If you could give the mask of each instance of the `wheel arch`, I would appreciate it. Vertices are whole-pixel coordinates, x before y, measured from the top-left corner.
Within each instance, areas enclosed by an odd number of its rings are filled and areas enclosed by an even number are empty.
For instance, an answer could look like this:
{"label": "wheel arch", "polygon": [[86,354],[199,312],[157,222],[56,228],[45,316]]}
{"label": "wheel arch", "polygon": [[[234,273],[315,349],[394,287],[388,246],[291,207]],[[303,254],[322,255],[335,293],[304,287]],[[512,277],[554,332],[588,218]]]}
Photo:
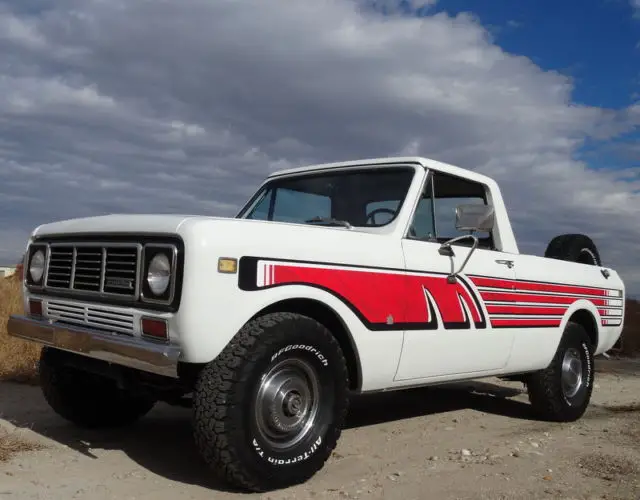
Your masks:
{"label": "wheel arch", "polygon": [[279,300],[261,309],[251,317],[249,321],[266,314],[278,312],[288,312],[300,314],[314,319],[326,327],[334,336],[338,342],[345,356],[349,375],[349,390],[359,392],[362,386],[362,369],[361,362],[354,338],[342,317],[330,306],[320,300],[300,297],[301,298],[288,298]]}
{"label": "wheel arch", "polygon": [[581,300],[574,303],[567,311],[562,326],[562,331],[569,322],[577,323],[585,329],[590,339],[594,353],[597,351],[600,340],[600,316],[597,309],[592,302],[585,300]]}

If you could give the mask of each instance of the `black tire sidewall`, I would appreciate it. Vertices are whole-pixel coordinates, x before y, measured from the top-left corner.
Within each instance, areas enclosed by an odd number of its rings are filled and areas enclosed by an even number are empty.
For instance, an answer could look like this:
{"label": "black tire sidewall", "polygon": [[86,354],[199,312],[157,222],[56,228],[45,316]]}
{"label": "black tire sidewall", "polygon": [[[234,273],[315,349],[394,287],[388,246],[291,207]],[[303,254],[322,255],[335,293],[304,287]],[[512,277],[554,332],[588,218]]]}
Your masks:
{"label": "black tire sidewall", "polygon": [[[337,343],[323,326],[311,319],[299,316],[273,327],[272,331],[264,332],[274,340],[259,347],[259,352],[249,372],[244,376],[243,389],[237,394],[242,400],[235,406],[233,419],[239,422],[241,432],[233,433],[234,448],[244,456],[241,460],[263,478],[269,477],[272,482],[287,482],[290,476],[303,477],[310,475],[324,462],[335,445],[342,426],[343,403],[346,396],[347,382],[345,378],[344,359]],[[298,357],[311,365],[317,374],[321,395],[318,423],[302,440],[289,450],[274,449],[263,439],[257,429],[254,414],[257,393],[261,378],[272,367],[283,360],[292,357]]]}
{"label": "black tire sidewall", "polygon": [[581,234],[566,234],[555,237],[549,244],[545,252],[545,257],[574,262],[578,262],[582,253],[586,251],[590,256],[592,261],[588,265],[601,266],[601,258],[598,250],[592,239],[585,235]]}
{"label": "black tire sidewall", "polygon": [[134,422],[153,408],[155,401],[138,397],[118,388],[115,382],[101,376],[66,365],[62,358],[70,355],[46,346],[42,349],[38,365],[41,391],[49,406],[59,415],[78,426],[88,428],[98,428],[117,427]]}

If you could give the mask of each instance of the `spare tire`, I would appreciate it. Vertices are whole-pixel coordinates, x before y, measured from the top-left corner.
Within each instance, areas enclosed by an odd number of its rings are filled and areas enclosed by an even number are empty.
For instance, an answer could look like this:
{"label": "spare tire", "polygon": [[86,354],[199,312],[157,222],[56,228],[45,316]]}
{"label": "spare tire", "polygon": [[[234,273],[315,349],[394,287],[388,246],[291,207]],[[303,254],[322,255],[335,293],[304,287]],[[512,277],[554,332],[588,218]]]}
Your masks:
{"label": "spare tire", "polygon": [[588,236],[581,234],[565,234],[554,237],[549,243],[545,252],[545,257],[597,266],[601,266],[601,261],[599,253],[593,241]]}

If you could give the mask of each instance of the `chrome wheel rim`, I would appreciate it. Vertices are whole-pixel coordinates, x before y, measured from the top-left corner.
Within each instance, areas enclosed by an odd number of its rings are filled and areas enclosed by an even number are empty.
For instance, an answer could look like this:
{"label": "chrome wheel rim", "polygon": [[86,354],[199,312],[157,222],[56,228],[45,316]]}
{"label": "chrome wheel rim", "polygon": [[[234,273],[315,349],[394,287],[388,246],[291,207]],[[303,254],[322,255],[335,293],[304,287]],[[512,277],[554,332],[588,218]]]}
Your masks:
{"label": "chrome wheel rim", "polygon": [[320,384],[316,373],[313,367],[305,361],[297,358],[290,358],[282,361],[271,368],[261,379],[256,398],[255,413],[255,419],[260,436],[273,448],[282,450],[294,446],[304,439],[314,427],[319,413]]}
{"label": "chrome wheel rim", "polygon": [[562,375],[561,379],[562,383],[562,388],[564,395],[568,398],[572,398],[576,396],[583,385],[583,363],[579,351],[574,348],[570,348],[565,352],[562,364]]}

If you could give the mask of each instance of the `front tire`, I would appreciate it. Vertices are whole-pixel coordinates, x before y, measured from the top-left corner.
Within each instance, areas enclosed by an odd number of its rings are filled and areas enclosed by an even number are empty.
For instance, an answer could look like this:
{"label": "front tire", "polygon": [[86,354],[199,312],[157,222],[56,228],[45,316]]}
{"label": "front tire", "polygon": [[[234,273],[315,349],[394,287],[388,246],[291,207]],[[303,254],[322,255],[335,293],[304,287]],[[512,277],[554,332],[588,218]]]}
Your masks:
{"label": "front tire", "polygon": [[116,381],[66,365],[63,357],[67,354],[45,346],[40,354],[39,370],[40,386],[46,401],[58,415],[80,427],[87,428],[104,428],[124,426],[134,422],[149,412],[155,406],[155,401],[138,396],[117,386]]}
{"label": "front tire", "polygon": [[576,323],[569,322],[566,327],[554,358],[546,369],[529,376],[527,380],[527,386],[529,399],[535,411],[545,420],[560,422],[569,422],[577,420],[583,416],[589,404],[592,392],[595,373],[593,351],[590,339],[584,327]]}
{"label": "front tire", "polygon": [[253,491],[263,491],[282,488],[306,481],[322,468],[337,444],[348,409],[348,375],[345,358],[335,338],[323,325],[308,317],[291,313],[272,313],[255,319],[246,324],[220,355],[203,369],[197,382],[194,394],[194,435],[197,447],[205,462],[225,480],[234,486]]}

